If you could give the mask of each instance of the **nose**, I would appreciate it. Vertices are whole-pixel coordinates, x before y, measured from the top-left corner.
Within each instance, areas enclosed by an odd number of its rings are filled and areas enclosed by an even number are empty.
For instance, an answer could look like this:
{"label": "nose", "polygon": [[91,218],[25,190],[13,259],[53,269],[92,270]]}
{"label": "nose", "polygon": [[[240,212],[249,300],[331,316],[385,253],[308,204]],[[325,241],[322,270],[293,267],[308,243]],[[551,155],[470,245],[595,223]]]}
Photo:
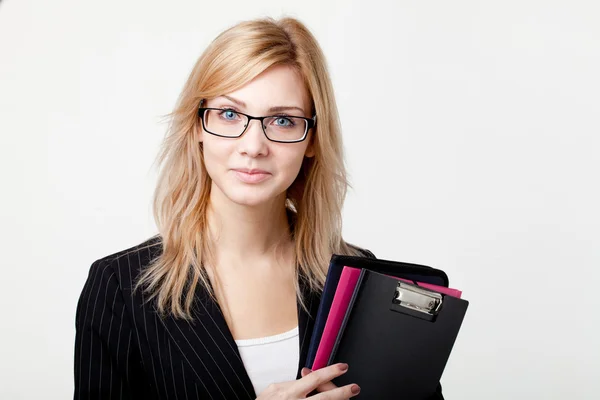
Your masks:
{"label": "nose", "polygon": [[238,148],[240,153],[253,157],[263,156],[268,154],[268,140],[265,135],[260,120],[249,120],[247,128],[242,137],[238,139]]}

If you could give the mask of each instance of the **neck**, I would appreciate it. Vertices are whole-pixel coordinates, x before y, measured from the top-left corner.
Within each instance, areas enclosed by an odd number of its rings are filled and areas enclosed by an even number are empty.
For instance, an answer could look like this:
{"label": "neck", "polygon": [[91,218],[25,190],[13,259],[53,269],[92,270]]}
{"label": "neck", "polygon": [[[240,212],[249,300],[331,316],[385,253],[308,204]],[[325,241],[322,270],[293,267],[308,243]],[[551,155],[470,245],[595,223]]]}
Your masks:
{"label": "neck", "polygon": [[215,255],[219,264],[222,262],[233,265],[243,261],[243,264],[262,263],[275,257],[278,247],[289,251],[291,243],[289,225],[285,204],[285,193],[267,203],[251,207],[234,203],[230,200],[213,184],[210,197],[210,205],[208,209],[208,219],[210,234],[215,246]]}

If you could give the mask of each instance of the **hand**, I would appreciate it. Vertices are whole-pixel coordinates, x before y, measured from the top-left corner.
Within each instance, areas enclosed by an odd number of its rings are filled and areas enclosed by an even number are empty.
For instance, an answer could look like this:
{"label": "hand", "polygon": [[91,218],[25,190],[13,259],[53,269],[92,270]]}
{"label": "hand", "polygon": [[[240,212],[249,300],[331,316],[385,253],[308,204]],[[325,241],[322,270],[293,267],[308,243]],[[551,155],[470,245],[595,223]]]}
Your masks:
{"label": "hand", "polygon": [[321,392],[313,396],[307,398],[317,400],[344,400],[356,396],[360,391],[359,385],[351,384],[339,388],[334,385],[331,380],[345,373],[348,369],[348,364],[335,364],[306,374],[303,369],[302,373],[303,377],[295,381],[271,384],[258,396],[257,400],[294,400],[305,399],[307,395],[315,390]]}
{"label": "hand", "polygon": [[[337,387],[333,382],[329,381],[322,384],[315,389],[315,390],[319,392],[323,392],[331,390],[337,388]],[[313,372],[311,369],[307,368],[302,368],[301,372],[301,376],[303,377]]]}

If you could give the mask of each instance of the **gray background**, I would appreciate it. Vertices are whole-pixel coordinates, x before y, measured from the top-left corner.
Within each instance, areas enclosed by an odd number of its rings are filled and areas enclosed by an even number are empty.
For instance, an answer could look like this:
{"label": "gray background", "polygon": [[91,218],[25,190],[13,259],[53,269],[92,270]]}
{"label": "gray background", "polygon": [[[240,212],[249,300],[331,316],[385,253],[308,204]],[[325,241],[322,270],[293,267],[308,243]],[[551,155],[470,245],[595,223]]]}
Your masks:
{"label": "gray background", "polygon": [[444,270],[471,305],[442,381],[447,399],[598,399],[600,362],[598,297],[600,256],[600,189],[598,183],[600,139],[600,8],[596,1],[268,1],[51,1],[11,0],[0,3],[0,84],[1,262],[0,399],[71,399],[75,306],[90,265],[95,259],[136,244],[155,233],[149,205],[157,174],[152,163],[167,126],[158,117],[170,111],[198,55],[219,32],[240,20],[264,15],[300,17],[313,31],[327,54],[339,105],[353,190],[349,193],[344,212],[344,235],[349,241],[371,249],[378,257],[427,264]]}

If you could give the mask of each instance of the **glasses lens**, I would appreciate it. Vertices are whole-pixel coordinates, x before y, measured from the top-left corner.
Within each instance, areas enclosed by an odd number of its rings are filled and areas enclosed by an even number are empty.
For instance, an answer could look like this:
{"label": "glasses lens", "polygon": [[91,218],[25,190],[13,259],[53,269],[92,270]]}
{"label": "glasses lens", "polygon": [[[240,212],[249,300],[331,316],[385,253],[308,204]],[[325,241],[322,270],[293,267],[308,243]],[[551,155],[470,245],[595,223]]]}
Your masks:
{"label": "glasses lens", "polygon": [[267,135],[271,140],[282,141],[296,141],[303,138],[307,129],[307,120],[300,118],[285,116],[276,116],[274,117],[266,118],[264,121],[265,130]]}
{"label": "glasses lens", "polygon": [[218,135],[232,137],[240,136],[248,123],[247,117],[232,110],[206,110],[204,116],[205,129],[210,132]]}

